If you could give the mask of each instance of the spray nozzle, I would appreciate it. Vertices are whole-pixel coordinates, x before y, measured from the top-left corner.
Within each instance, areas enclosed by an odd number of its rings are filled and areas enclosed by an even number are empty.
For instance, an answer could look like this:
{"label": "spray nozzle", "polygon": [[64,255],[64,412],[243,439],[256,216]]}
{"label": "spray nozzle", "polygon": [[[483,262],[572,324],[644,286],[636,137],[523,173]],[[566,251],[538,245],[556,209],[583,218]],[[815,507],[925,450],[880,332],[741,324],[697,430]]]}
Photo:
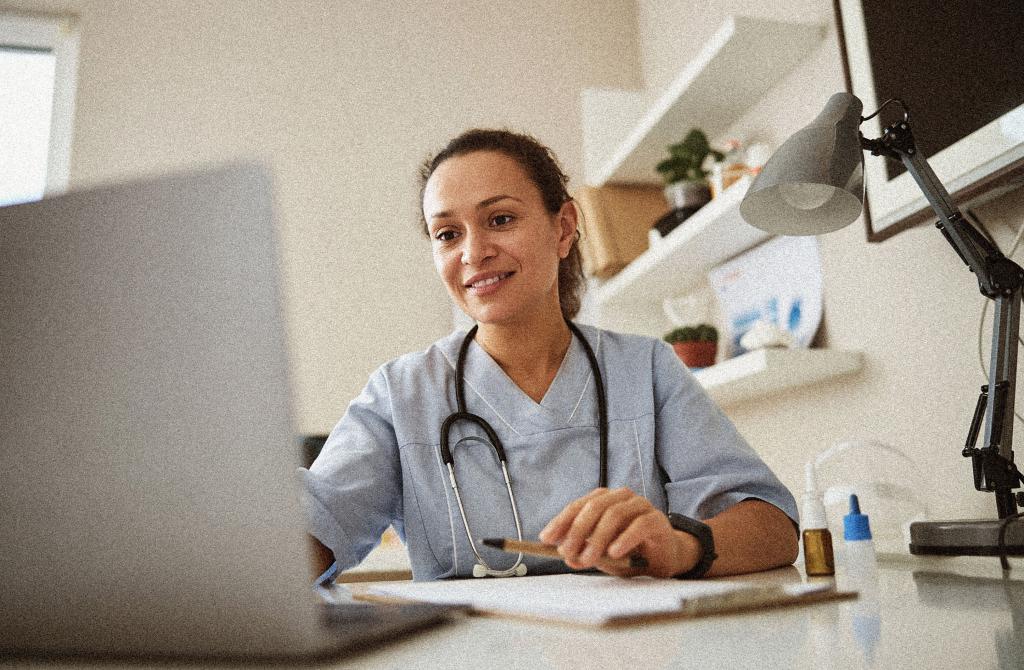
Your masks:
{"label": "spray nozzle", "polygon": [[807,462],[805,465],[805,491],[809,492],[816,492],[817,488],[815,474],[815,466],[813,462]]}
{"label": "spray nozzle", "polygon": [[824,505],[821,497],[817,490],[815,478],[815,466],[812,461],[805,464],[805,489],[803,497],[802,524],[805,529],[818,529],[827,528],[827,523]]}

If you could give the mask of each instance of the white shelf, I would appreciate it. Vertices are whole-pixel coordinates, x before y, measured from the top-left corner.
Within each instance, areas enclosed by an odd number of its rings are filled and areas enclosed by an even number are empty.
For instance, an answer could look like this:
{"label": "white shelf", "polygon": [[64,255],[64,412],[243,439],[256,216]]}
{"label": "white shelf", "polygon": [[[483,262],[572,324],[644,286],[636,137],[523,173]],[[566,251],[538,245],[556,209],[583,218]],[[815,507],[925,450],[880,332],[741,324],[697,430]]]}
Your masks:
{"label": "white shelf", "polygon": [[770,234],[747,224],[739,215],[739,205],[751,181],[745,177],[695,213],[594,292],[601,326],[614,328],[620,320],[617,313],[634,311],[639,303],[655,304],[659,311],[663,299],[688,293],[705,280],[708,271],[725,261],[769,238]]}
{"label": "white shelf", "polygon": [[771,395],[784,390],[811,384],[858,371],[862,365],[862,352],[821,349],[766,349],[750,352],[695,372],[696,378],[721,407],[749,399]]}
{"label": "white shelf", "polygon": [[600,89],[585,91],[581,101],[584,138],[584,170],[586,183],[595,186],[618,182],[660,182],[654,167],[666,155],[667,147],[676,142],[692,127],[701,127],[711,139],[722,134],[819,44],[824,35],[824,27],[818,24],[793,23],[730,15],[700,52],[650,105],[650,92]]}
{"label": "white shelf", "polygon": [[[678,75],[662,92],[593,89],[584,91],[581,102],[584,137],[584,173],[588,185],[661,181],[654,168],[667,154],[667,147],[680,140],[690,128],[699,127],[712,139],[722,135],[819,45],[826,32],[821,24],[793,23],[730,15],[695,58]],[[660,336],[649,329],[660,327],[663,299],[689,293],[705,282],[708,271],[772,236],[744,222],[738,208],[751,180],[743,179],[693,215],[594,292],[597,321],[602,327]],[[697,372],[696,377],[721,406],[852,373],[861,367],[862,355],[858,352],[798,349],[773,349],[751,352]]]}

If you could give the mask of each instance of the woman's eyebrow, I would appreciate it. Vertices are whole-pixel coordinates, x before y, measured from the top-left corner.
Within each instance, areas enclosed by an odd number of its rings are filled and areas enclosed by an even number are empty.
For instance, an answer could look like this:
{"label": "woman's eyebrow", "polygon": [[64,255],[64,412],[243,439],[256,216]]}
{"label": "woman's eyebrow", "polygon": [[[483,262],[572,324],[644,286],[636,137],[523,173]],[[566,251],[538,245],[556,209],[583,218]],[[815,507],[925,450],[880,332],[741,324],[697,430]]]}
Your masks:
{"label": "woman's eyebrow", "polygon": [[[506,199],[514,200],[514,201],[522,203],[523,201],[517,197],[505,194],[501,194],[487,198],[477,204],[475,209],[479,210]],[[430,215],[429,218],[431,220],[445,218],[449,218],[453,216],[452,212],[448,210],[444,210]]]}
{"label": "woman's eyebrow", "polygon": [[510,199],[522,203],[522,200],[514,196],[502,194],[503,195],[497,195],[486,199],[477,204],[477,208],[478,210],[486,207],[505,199]]}

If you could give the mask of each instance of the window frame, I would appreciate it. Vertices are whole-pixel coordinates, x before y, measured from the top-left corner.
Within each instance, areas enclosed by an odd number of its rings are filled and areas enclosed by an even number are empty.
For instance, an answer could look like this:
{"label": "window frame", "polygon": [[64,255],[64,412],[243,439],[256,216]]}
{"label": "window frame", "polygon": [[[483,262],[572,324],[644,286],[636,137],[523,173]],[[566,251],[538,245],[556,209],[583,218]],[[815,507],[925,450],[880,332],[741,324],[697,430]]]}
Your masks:
{"label": "window frame", "polygon": [[66,190],[69,182],[80,35],[77,17],[32,15],[0,12],[0,46],[27,49],[48,51],[54,55],[54,87],[44,195],[61,193]]}

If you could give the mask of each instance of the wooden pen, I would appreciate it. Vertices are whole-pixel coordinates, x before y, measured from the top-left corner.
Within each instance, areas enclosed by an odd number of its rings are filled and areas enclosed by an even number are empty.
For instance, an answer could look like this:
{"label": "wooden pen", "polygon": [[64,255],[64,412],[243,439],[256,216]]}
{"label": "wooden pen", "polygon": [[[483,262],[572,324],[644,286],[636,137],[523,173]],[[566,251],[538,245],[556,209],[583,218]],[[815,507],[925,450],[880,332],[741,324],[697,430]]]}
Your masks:
{"label": "wooden pen", "polygon": [[[483,540],[483,544],[510,553],[519,553],[536,556],[563,559],[555,546],[534,542],[503,538],[488,538]],[[601,557],[600,562],[605,565],[619,569],[642,569],[647,567],[647,561],[642,555],[634,554],[627,557],[619,558]]]}

